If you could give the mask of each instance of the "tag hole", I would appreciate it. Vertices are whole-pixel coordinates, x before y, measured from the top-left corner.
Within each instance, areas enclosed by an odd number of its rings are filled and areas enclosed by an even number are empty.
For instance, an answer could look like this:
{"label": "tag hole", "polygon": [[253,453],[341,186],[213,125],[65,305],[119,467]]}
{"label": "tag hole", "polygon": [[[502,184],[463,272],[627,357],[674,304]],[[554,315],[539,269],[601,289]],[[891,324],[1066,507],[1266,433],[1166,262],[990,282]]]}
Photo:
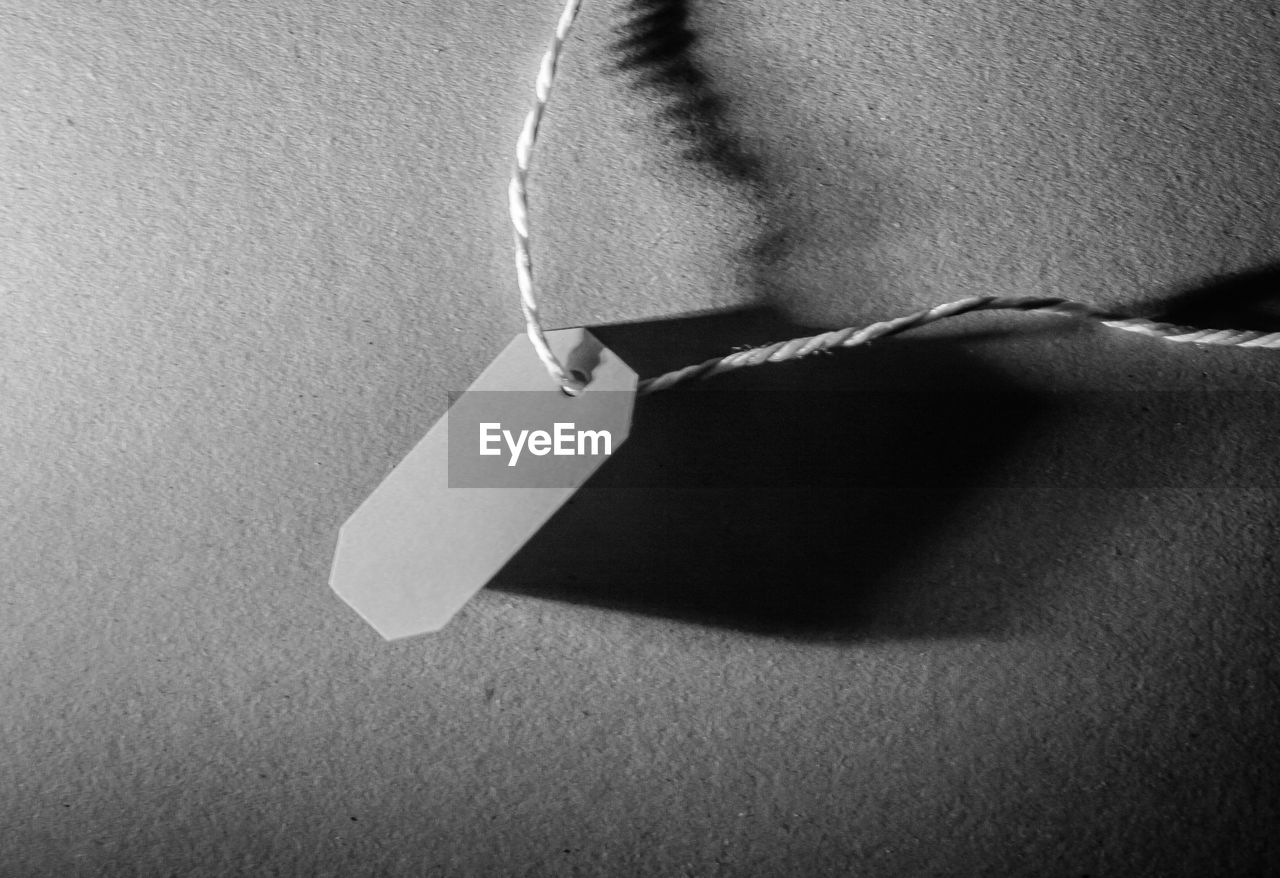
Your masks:
{"label": "tag hole", "polygon": [[567,397],[576,397],[581,395],[585,388],[588,382],[587,376],[579,370],[571,370],[570,374],[573,380],[573,384],[565,384],[561,386],[560,392]]}

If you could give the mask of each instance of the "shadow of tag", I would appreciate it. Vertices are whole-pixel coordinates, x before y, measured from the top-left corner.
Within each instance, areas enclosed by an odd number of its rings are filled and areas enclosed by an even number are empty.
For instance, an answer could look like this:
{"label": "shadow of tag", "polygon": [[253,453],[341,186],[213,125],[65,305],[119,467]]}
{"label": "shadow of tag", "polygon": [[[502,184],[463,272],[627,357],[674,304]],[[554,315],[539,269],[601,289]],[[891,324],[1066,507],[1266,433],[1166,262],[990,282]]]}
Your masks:
{"label": "shadow of tag", "polygon": [[[994,473],[1032,425],[1047,415],[1047,402],[947,341],[895,342],[789,363],[750,368],[639,398],[629,441],[495,578],[491,587],[545,598],[578,602],[752,631],[803,637],[860,636],[876,625],[896,596],[891,572],[920,549]],[[592,330],[642,375],[651,375],[741,346],[807,334],[763,309]],[[967,619],[977,629],[1000,625],[998,618]]]}

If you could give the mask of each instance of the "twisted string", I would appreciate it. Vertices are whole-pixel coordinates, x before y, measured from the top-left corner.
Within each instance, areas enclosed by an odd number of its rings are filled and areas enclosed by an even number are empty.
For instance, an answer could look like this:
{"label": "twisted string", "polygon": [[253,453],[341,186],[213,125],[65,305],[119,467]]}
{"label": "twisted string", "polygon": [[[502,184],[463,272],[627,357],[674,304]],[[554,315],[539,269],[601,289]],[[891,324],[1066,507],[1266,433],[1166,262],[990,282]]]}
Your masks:
{"label": "twisted string", "polygon": [[1093,319],[1109,327],[1143,334],[1174,342],[1280,349],[1280,332],[1208,329],[1189,327],[1112,314],[1087,304],[1059,298],[1038,298],[975,296],[915,312],[905,316],[859,328],[851,327],[734,352],[641,381],[637,391],[642,394],[665,390],[681,382],[705,378],[743,367],[794,360],[818,353],[862,345],[943,319],[977,311],[1014,310]]}
{"label": "twisted string", "polygon": [[567,370],[551,349],[540,322],[534,293],[528,222],[527,179],[533,148],[548,101],[558,62],[567,36],[580,7],[581,0],[568,0],[557,25],[553,39],[542,59],[535,86],[535,103],[526,118],[516,146],[515,168],[509,186],[509,206],[515,241],[517,279],[527,334],[539,358],[553,378],[567,394],[576,395],[585,387],[585,380]]}
{"label": "twisted string", "polygon": [[[925,309],[898,318],[861,327],[851,327],[738,351],[641,381],[637,391],[642,394],[664,390],[682,382],[704,378],[743,367],[794,360],[822,352],[862,345],[946,318],[977,311],[1016,310],[1090,319],[1109,327],[1148,335],[1172,342],[1280,349],[1280,332],[1195,328],[1110,313],[1084,303],[1058,298],[976,296]],[[586,386],[585,378],[565,368],[550,348],[540,323],[534,292],[529,237],[527,179],[533,149],[565,41],[580,8],[581,0],[567,0],[550,46],[543,57],[535,85],[535,101],[517,141],[515,168],[509,187],[510,214],[515,236],[517,279],[527,333],[541,362],[566,393],[577,396]]]}

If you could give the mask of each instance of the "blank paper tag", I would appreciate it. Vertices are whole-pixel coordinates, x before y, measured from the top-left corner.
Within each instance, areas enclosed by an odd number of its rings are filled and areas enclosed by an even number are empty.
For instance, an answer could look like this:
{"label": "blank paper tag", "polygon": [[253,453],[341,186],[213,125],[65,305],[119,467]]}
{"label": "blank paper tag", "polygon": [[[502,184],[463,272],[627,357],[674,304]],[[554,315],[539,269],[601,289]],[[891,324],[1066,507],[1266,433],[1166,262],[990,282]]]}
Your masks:
{"label": "blank paper tag", "polygon": [[563,364],[590,377],[584,393],[569,398],[555,386],[525,335],[516,337],[342,526],[329,584],[387,640],[438,630],[492,577],[628,436],[638,376],[585,329],[576,328],[547,332],[548,341]]}

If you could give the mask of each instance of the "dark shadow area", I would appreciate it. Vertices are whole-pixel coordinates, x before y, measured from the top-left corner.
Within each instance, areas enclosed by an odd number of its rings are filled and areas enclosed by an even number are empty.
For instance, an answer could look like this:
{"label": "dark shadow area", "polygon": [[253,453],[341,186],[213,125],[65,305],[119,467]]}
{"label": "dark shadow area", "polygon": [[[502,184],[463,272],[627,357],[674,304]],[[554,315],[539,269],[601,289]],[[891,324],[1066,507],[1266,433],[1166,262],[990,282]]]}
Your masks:
{"label": "dark shadow area", "polygon": [[[1047,565],[1074,561],[1040,555],[1070,534],[1081,547],[1107,543],[1108,500],[1121,490],[1209,485],[1225,477],[1224,460],[1257,461],[1260,439],[1280,427],[1280,409],[1268,398],[1139,393],[1052,395],[1034,392],[972,354],[976,340],[999,341],[1001,331],[947,337],[901,338],[805,361],[750,368],[638,399],[630,439],[491,582],[492,588],[760,633],[810,639],[991,636],[1017,627],[1042,597],[1031,593]],[[636,88],[658,94],[669,129],[685,146],[683,157],[749,189],[761,210],[763,231],[743,251],[755,300],[789,306],[786,278],[776,269],[809,227],[800,204],[787,211],[770,180],[786,173],[744,150],[733,133],[722,100],[696,62],[686,0],[631,0],[614,49]],[[764,307],[591,330],[645,378],[734,350],[813,333]],[[1280,266],[1270,266],[1173,294],[1139,312],[1175,324],[1265,330],[1280,330]],[[915,557],[935,550],[959,528],[968,536],[952,581],[915,581],[908,568]],[[974,524],[974,510],[996,484],[1023,516],[987,506],[982,513],[1004,521],[994,534]],[[864,199],[849,212],[864,242],[877,210]],[[1063,321],[1036,334],[1098,331],[1080,322]]]}
{"label": "dark shadow area", "polygon": [[1253,330],[1265,332],[1280,331],[1280,263],[1273,263],[1244,272],[1208,279],[1189,289],[1177,291],[1158,300],[1142,303],[1136,313],[1164,322],[1206,328]]}
{"label": "dark shadow area", "polygon": [[[1045,401],[956,349],[954,342],[895,342],[787,363],[753,368],[638,398],[631,437],[492,582],[491,587],[545,598],[580,602],[762,633],[805,638],[981,634],[1002,628],[1000,601],[983,596],[984,616],[948,609],[948,600],[927,601],[937,612],[928,618],[905,619],[895,601],[905,595],[892,574],[900,561],[910,558],[1013,450],[1029,427],[1045,414]],[[761,308],[721,315],[592,329],[643,376],[742,346],[806,333]]]}
{"label": "dark shadow area", "polygon": [[[1057,566],[1096,570],[1131,551],[1114,516],[1153,491],[1220,492],[1232,485],[1249,492],[1274,483],[1279,463],[1270,440],[1280,429],[1280,393],[1268,391],[1039,391],[984,363],[966,335],[953,338],[901,338],[799,361],[750,367],[637,398],[631,437],[497,575],[490,587],[542,598],[576,602],[771,635],[820,640],[1002,636],[1040,625],[1056,597],[1039,592]],[[592,329],[602,342],[646,377],[742,347],[813,333],[761,307],[719,314]],[[1102,328],[1063,321],[1038,332],[1104,332]]]}

